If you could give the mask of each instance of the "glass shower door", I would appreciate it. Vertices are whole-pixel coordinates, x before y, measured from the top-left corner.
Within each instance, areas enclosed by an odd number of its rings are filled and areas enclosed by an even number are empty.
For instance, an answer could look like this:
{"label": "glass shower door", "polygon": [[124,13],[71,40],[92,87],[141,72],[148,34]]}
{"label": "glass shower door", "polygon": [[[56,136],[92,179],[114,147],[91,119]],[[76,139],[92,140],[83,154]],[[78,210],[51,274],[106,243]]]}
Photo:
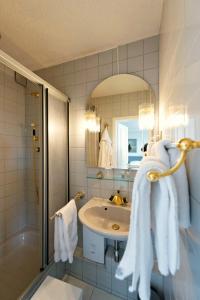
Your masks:
{"label": "glass shower door", "polygon": [[42,86],[34,84],[24,78],[20,81],[15,75],[15,72],[0,63],[0,299],[5,300],[16,300],[32,281],[40,271],[42,260],[42,200],[42,104]]}

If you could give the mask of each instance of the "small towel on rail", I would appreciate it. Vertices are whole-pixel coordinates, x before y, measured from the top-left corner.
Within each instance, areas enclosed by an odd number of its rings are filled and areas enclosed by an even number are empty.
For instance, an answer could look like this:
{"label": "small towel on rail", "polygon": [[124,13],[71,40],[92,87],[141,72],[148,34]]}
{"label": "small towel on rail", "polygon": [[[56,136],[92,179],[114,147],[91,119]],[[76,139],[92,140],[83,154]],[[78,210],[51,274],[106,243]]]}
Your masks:
{"label": "small towel on rail", "polygon": [[72,199],[69,203],[59,210],[57,213],[61,213],[61,217],[55,217],[54,230],[54,258],[55,262],[62,261],[64,262],[68,260],[70,264],[71,263],[73,262],[73,255],[77,245],[78,240],[77,229],[77,211],[76,204],[74,199]]}
{"label": "small towel on rail", "polygon": [[107,127],[106,127],[103,132],[102,137],[100,143],[100,149],[99,154],[98,167],[107,169],[111,169],[113,164],[112,148],[112,144],[108,131]]}
{"label": "small towel on rail", "polygon": [[162,172],[168,168],[154,157],[152,158],[144,158],[136,175],[133,188],[131,213],[130,222],[130,227],[126,249],[117,269],[116,273],[116,277],[122,280],[132,274],[132,283],[129,289],[132,292],[136,290],[138,285],[138,291],[141,300],[150,300],[150,287],[151,275],[154,263],[153,244],[151,232],[152,227],[154,234],[156,255],[158,262],[158,268],[162,275],[174,274],[179,268],[179,241],[178,228],[177,205],[177,196],[173,176],[163,177],[157,182],[153,183],[148,180],[146,176],[147,172],[153,169]]}

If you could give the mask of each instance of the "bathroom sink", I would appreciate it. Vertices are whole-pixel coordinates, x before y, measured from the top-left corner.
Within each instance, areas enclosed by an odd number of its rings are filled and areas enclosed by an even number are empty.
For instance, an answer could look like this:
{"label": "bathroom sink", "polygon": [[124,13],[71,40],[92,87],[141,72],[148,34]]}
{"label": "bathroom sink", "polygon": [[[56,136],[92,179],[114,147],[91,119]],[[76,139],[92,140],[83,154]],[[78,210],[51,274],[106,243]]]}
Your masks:
{"label": "bathroom sink", "polygon": [[117,206],[111,203],[108,199],[98,198],[95,197],[90,200],[80,209],[79,214],[79,218],[82,224],[86,226],[91,230],[108,238],[116,240],[126,240],[128,236],[130,217],[130,205],[124,206],[126,207],[121,206]]}

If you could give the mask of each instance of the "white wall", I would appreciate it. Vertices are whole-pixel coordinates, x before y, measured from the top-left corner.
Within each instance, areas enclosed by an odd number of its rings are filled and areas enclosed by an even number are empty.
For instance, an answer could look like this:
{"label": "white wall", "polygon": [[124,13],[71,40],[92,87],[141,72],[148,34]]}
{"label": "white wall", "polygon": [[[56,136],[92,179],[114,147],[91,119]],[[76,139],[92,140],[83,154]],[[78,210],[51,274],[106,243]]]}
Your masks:
{"label": "white wall", "polygon": [[[168,115],[167,110],[170,105],[185,104],[188,110],[189,122],[186,128],[168,130],[164,129],[164,136],[176,140],[185,136],[191,138],[200,139],[200,16],[200,1],[196,0],[168,0],[164,2],[160,41],[160,123],[162,127]],[[200,288],[198,283],[200,279],[200,269],[199,265],[200,249],[200,187],[199,183],[200,171],[200,150],[193,150],[188,159],[188,167],[190,188],[191,212],[192,227],[185,236],[184,244],[181,248],[182,255],[181,264],[181,270],[175,277],[170,284],[165,285],[169,294],[173,288],[175,299],[189,299],[193,300],[200,299]]]}

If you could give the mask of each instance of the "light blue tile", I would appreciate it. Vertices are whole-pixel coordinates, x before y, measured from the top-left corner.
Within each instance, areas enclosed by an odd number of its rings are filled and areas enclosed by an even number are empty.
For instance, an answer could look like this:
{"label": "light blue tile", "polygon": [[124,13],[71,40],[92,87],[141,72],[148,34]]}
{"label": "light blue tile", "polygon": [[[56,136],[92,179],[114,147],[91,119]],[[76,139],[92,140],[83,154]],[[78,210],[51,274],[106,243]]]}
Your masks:
{"label": "light blue tile", "polygon": [[96,263],[91,262],[85,259],[83,261],[83,280],[87,282],[96,286],[97,280],[97,270]]}
{"label": "light blue tile", "polygon": [[196,231],[200,233],[200,204],[195,198],[191,196],[190,198],[191,208],[191,222],[193,227]]}
{"label": "light blue tile", "polygon": [[128,47],[128,58],[134,57],[138,56],[143,55],[143,40],[139,41],[133,42],[127,45]]}
{"label": "light blue tile", "polygon": [[128,73],[137,72],[143,70],[143,56],[136,56],[138,57],[129,58],[128,61]]}
{"label": "light blue tile", "polygon": [[157,68],[158,68],[159,64],[159,53],[157,52],[151,52],[153,53],[145,54],[144,57],[144,70],[148,69]]}
{"label": "light blue tile", "polygon": [[95,81],[98,80],[98,67],[93,67],[95,68],[91,68],[86,71],[86,78],[87,82]]}
{"label": "light blue tile", "polygon": [[123,299],[127,299],[128,295],[128,285],[127,280],[120,280],[116,279],[114,275],[112,275],[112,294],[116,295],[123,298]]}
{"label": "light blue tile", "polygon": [[163,280],[163,276],[161,275],[157,272],[153,272],[151,278],[151,283],[152,287],[153,287],[161,294],[163,293],[164,287]]}
{"label": "light blue tile", "polygon": [[71,61],[63,64],[64,72],[63,70],[64,74],[69,74],[74,72],[74,61]]}
{"label": "light blue tile", "polygon": [[108,50],[108,51],[103,52],[99,54],[99,65],[109,64],[112,63],[112,50]]}
{"label": "light blue tile", "polygon": [[64,277],[66,270],[66,263],[62,262],[58,262],[57,264],[56,262],[56,276],[58,279],[62,279]]}
{"label": "light blue tile", "polygon": [[80,71],[86,69],[86,58],[80,58],[82,59],[78,59],[74,61],[74,70],[76,71]]}
{"label": "light blue tile", "polygon": [[[90,300],[93,292],[93,287],[82,281],[75,278],[71,276],[68,276],[66,280],[66,282],[72,285],[82,289],[83,291],[83,296],[82,300]],[[71,300],[70,298],[69,300]]]}
{"label": "light blue tile", "polygon": [[159,36],[155,36],[145,39],[144,40],[144,52],[145,54],[148,53],[155,51],[158,51],[159,49]]}
{"label": "light blue tile", "polygon": [[108,64],[100,66],[99,67],[99,79],[103,79],[102,80],[111,76],[112,76],[113,72],[112,74],[113,70],[112,72],[112,64]]}
{"label": "light blue tile", "polygon": [[79,84],[87,82],[86,81],[86,71],[84,70],[82,70],[75,73],[75,84]]}
{"label": "light blue tile", "polygon": [[[92,295],[91,300],[120,300],[120,298],[108,293],[96,288],[95,288]],[[88,298],[87,300],[89,300]]]}
{"label": "light blue tile", "polygon": [[157,84],[159,81],[159,71],[156,67],[155,69],[144,70],[144,78],[148,83],[153,84]]}
{"label": "light blue tile", "polygon": [[106,291],[110,292],[111,290],[111,275],[112,277],[111,273],[110,273],[105,270],[98,268],[98,265],[97,268],[97,287],[98,287]]}
{"label": "light blue tile", "polygon": [[73,262],[71,266],[71,274],[77,278],[82,279],[82,258],[79,258],[75,257]]}
{"label": "light blue tile", "polygon": [[87,95],[91,95],[91,94],[96,87],[99,83],[99,81],[98,80],[94,80],[96,81],[87,82],[86,87],[86,93]]}
{"label": "light blue tile", "polygon": [[86,67],[87,69],[92,68],[98,66],[98,54],[96,54],[86,57]]}

